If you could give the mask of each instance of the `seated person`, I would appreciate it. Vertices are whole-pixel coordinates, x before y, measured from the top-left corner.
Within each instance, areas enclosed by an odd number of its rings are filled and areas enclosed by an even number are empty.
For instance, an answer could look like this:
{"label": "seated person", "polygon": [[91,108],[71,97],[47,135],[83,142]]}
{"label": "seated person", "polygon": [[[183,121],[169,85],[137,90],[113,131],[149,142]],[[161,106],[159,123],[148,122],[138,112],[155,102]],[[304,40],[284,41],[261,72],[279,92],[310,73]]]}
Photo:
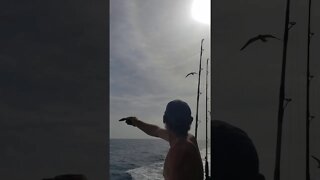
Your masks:
{"label": "seated person", "polygon": [[242,130],[225,122],[217,120],[213,120],[211,124],[213,137],[212,138],[212,159],[213,179],[216,180],[263,180],[265,179],[263,175],[259,173],[259,162],[258,155],[254,146],[251,140],[246,133]]}

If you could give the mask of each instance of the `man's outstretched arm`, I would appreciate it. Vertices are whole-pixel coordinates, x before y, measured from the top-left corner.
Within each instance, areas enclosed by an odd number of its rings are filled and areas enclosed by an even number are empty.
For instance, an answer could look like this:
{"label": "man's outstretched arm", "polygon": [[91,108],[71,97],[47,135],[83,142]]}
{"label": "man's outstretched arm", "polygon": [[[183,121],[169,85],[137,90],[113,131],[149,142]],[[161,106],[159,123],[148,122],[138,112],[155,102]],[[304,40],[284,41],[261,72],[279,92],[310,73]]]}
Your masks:
{"label": "man's outstretched arm", "polygon": [[138,127],[141,130],[147,134],[154,137],[158,137],[163,139],[167,141],[169,141],[169,135],[167,130],[159,127],[157,125],[149,124],[137,119],[136,117],[126,117],[128,118],[123,118],[120,120],[118,121],[126,121],[127,124]]}

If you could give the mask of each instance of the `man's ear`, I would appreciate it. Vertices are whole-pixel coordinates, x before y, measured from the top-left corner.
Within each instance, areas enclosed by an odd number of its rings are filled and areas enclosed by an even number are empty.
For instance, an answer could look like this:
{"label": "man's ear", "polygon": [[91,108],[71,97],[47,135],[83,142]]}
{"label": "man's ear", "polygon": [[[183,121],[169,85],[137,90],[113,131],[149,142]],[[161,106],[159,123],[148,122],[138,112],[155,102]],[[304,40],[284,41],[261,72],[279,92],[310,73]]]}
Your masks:
{"label": "man's ear", "polygon": [[163,123],[167,123],[166,122],[167,117],[164,113],[163,118]]}
{"label": "man's ear", "polygon": [[190,123],[194,122],[193,121],[193,117],[191,115],[190,119]]}

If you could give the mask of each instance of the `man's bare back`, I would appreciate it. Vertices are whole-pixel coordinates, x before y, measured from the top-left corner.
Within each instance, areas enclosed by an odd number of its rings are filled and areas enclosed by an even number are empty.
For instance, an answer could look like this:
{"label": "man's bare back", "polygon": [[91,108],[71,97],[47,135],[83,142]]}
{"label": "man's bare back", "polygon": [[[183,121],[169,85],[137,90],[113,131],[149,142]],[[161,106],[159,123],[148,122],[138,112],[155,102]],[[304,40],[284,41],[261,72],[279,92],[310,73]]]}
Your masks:
{"label": "man's bare back", "polygon": [[189,135],[188,138],[182,138],[177,140],[170,148],[165,161],[163,174],[166,180],[181,180],[179,179],[188,180],[203,180],[203,167],[201,158],[200,154],[195,138],[191,135]]}

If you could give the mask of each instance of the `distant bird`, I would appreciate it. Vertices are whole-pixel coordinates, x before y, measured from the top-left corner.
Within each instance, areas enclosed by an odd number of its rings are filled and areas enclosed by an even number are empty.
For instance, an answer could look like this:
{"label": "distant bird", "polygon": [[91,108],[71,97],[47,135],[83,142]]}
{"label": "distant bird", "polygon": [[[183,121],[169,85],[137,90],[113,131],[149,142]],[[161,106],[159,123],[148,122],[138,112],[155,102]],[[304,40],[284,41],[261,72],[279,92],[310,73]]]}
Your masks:
{"label": "distant bird", "polygon": [[261,40],[263,42],[267,42],[267,38],[271,38],[279,40],[282,40],[272,35],[267,34],[265,35],[259,35],[248,40],[248,41],[240,50],[242,51],[244,49],[250,44],[258,40]]}
{"label": "distant bird", "polygon": [[316,158],[318,157],[312,156],[312,158],[313,158],[317,161],[318,165],[318,168],[320,168],[320,159]]}
{"label": "distant bird", "polygon": [[185,78],[186,78],[190,75],[198,74],[195,72],[190,72],[192,73],[188,73]]}

